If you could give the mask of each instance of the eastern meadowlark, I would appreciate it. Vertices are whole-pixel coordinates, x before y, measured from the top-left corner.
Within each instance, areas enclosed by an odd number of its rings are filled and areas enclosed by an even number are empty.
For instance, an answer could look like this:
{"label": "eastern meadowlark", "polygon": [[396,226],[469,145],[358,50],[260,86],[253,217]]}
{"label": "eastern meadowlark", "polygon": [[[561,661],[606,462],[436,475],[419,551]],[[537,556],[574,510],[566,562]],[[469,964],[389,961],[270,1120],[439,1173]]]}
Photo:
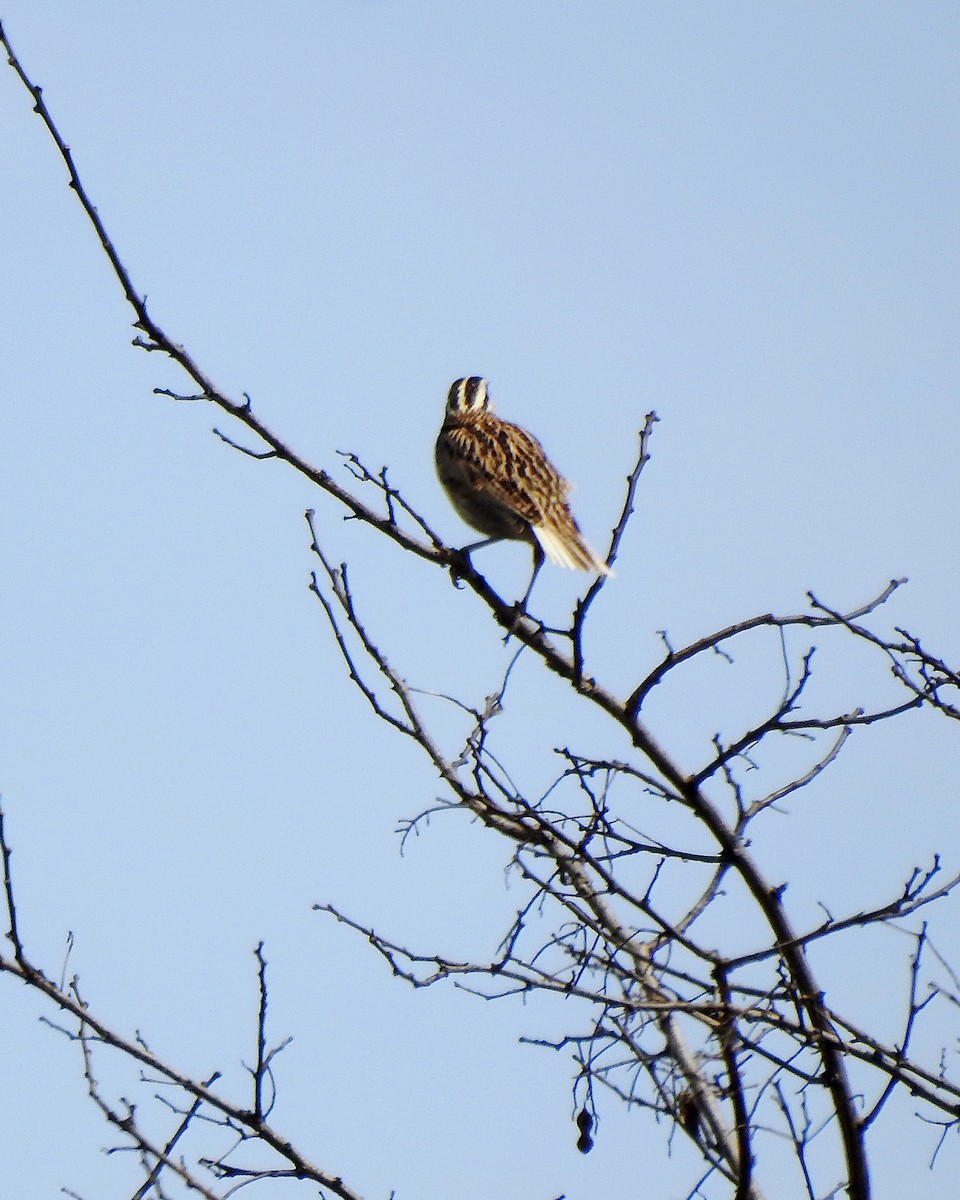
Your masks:
{"label": "eastern meadowlark", "polygon": [[520,607],[524,608],[545,555],[560,566],[609,574],[609,568],[585,542],[566,500],[571,486],[552,465],[539,441],[518,425],[501,419],[492,412],[485,378],[472,377],[455,380],[449,390],[443,424],[436,443],[435,457],[438,476],[455,509],[467,523],[486,536],[484,540],[464,548],[466,552],[502,539],[524,540],[531,544],[534,557],[534,572]]}

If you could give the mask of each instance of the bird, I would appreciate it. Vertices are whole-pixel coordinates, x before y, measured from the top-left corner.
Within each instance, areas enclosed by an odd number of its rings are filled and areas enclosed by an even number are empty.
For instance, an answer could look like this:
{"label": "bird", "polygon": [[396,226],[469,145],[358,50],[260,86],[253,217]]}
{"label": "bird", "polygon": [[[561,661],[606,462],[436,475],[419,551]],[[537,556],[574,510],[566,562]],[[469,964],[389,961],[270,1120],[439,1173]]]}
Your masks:
{"label": "bird", "polygon": [[522,540],[531,544],[534,560],[533,574],[519,609],[523,611],[545,556],[560,566],[608,575],[611,569],[587,544],[566,500],[571,486],[550,462],[540,442],[525,429],[494,414],[486,380],[476,375],[456,380],[449,389],[443,423],[434,448],[437,474],[455,510],[467,524],[486,536],[484,540],[463,548],[464,554],[502,539]]}

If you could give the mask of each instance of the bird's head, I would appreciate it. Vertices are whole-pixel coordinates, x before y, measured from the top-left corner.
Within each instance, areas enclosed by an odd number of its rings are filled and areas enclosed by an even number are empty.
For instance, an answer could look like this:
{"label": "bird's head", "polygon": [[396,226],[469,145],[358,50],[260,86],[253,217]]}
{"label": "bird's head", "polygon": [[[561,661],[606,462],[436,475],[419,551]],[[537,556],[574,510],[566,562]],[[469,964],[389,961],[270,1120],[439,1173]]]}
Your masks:
{"label": "bird's head", "polygon": [[476,416],[490,410],[487,380],[481,377],[473,376],[456,380],[449,389],[446,405],[446,418],[461,419]]}

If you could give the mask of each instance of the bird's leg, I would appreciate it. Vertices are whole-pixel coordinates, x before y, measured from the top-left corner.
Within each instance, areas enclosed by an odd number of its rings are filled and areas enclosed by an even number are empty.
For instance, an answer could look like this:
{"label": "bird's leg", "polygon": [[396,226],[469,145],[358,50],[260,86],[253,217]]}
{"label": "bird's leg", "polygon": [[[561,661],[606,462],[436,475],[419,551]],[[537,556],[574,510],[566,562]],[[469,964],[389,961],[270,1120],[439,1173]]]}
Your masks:
{"label": "bird's leg", "polygon": [[[503,539],[496,537],[490,537],[481,541],[470,544],[459,549],[458,554],[463,556],[469,567],[473,566],[469,559],[470,554],[477,549],[483,548]],[[455,586],[459,588],[461,577],[455,565],[451,565],[451,576]]]}
{"label": "bird's leg", "polygon": [[517,632],[524,617],[527,616],[526,607],[536,579],[545,559],[544,552],[538,542],[533,541],[533,570],[529,583],[522,599],[513,606],[514,616],[504,640],[505,645],[509,643],[511,637]]}
{"label": "bird's leg", "polygon": [[523,597],[516,606],[517,612],[517,620],[526,613],[526,607],[538,574],[545,560],[545,554],[538,541],[534,540],[532,544],[533,548],[533,571],[528,585]]}
{"label": "bird's leg", "polygon": [[469,555],[474,551],[502,540],[500,536],[493,536],[460,548],[460,553],[464,555]]}

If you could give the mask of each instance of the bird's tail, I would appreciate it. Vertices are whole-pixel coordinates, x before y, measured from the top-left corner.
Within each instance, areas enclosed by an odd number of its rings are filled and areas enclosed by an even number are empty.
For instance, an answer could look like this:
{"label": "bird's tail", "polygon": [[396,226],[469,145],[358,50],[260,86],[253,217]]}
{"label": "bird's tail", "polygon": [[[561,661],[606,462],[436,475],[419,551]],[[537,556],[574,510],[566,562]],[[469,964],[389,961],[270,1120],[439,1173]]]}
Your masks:
{"label": "bird's tail", "polygon": [[585,570],[605,575],[611,575],[611,569],[603,560],[599,558],[584,539],[572,517],[568,527],[566,523],[561,526],[554,523],[544,523],[532,526],[532,532],[548,559],[564,568]]}

